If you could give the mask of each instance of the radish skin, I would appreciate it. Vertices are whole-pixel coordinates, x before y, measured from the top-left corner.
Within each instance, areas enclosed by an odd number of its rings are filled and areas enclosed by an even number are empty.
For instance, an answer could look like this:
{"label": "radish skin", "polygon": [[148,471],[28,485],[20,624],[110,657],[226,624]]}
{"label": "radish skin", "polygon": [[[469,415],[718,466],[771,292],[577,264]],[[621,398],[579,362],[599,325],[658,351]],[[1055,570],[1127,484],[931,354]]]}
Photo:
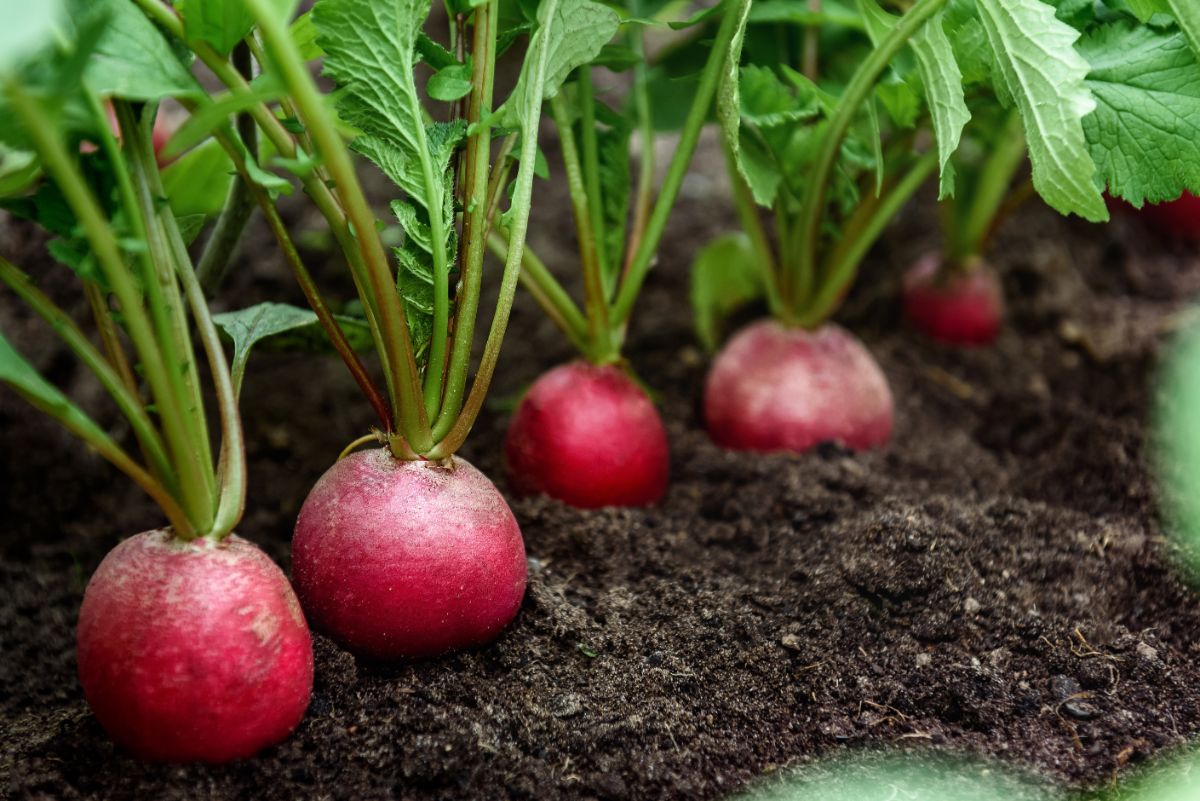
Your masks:
{"label": "radish skin", "polygon": [[523,398],[511,422],[506,439],[506,467],[511,487],[521,495],[544,494],[579,508],[650,505],[662,499],[669,480],[669,450],[665,431],[655,405],[625,371],[614,365],[597,366],[580,360],[552,369],[537,380]]}
{"label": "radish skin", "polygon": [[396,460],[385,448],[354,453],[332,466],[316,484],[301,509],[293,539],[293,569],[298,595],[315,628],[327,634],[354,653],[382,660],[428,657],[490,642],[514,619],[525,594],[527,567],[520,529],[503,497],[486,477],[466,461],[454,456],[448,467],[428,462]]}
{"label": "radish skin", "polygon": [[857,450],[881,446],[889,439],[893,424],[893,400],[886,378],[874,359],[858,340],[836,324],[827,323],[815,331],[786,327],[773,319],[750,324],[735,335],[715,359],[705,386],[704,405],[707,426],[713,442],[729,450],[804,452],[826,441]]}
{"label": "radish skin", "polygon": [[990,344],[997,338],[1001,329],[1004,312],[1003,293],[996,273],[985,263],[977,261],[968,272],[941,276],[942,260],[940,254],[932,253],[922,258],[903,278],[903,301],[905,317],[911,325],[935,341],[951,345],[978,346]]}
{"label": "radish skin", "polygon": [[300,721],[309,703],[313,678],[313,659],[310,635],[298,602],[282,571],[257,547],[233,534],[218,543],[203,538],[185,544],[166,530],[154,530],[126,539],[106,556],[86,587],[77,630],[78,669],[83,692],[101,725],[115,742],[141,759],[172,762],[199,761],[217,763],[248,757],[288,736]]}
{"label": "radish skin", "polygon": [[1148,204],[1141,210],[1141,214],[1154,228],[1174,238],[1200,242],[1200,196],[1184,192],[1177,200],[1156,204]]}

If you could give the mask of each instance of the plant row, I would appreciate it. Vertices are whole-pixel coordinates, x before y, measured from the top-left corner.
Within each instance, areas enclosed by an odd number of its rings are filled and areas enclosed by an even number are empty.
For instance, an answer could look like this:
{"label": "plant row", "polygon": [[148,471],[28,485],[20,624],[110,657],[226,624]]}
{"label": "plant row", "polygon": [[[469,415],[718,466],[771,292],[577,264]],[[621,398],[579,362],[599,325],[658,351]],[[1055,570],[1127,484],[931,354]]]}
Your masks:
{"label": "plant row", "polygon": [[[513,415],[505,450],[511,488],[585,507],[655,504],[667,490],[669,456],[663,424],[624,351],[626,334],[706,124],[719,128],[732,196],[741,230],[704,244],[693,266],[692,303],[698,338],[715,351],[733,312],[758,302],[768,315],[735,333],[713,358],[703,402],[712,440],[728,449],[801,452],[829,440],[855,450],[883,445],[893,430],[893,400],[884,374],[863,344],[832,320],[872,247],[922,185],[937,184],[944,244],[904,278],[905,311],[914,324],[947,343],[986,344],[999,333],[1004,299],[987,259],[990,237],[1016,205],[1034,193],[1059,212],[1103,222],[1111,205],[1169,201],[1200,188],[1200,15],[1188,0],[855,0],[726,0],[690,15],[663,0],[448,0],[438,23],[427,0],[322,0],[300,15],[293,0],[0,0],[0,206],[49,232],[48,254],[75,274],[95,326],[90,334],[39,287],[39,280],[0,255],[0,280],[40,316],[110,396],[128,432],[114,435],[51,384],[0,335],[0,380],[126,474],[161,507],[165,526],[121,541],[89,581],[78,624],[78,668],[85,696],[112,739],[146,759],[221,761],[249,755],[289,734],[305,713],[314,671],[308,623],[369,659],[415,659],[492,641],[515,616],[525,593],[526,561],[519,525],[492,481],[457,455],[484,407],[517,291],[531,294],[580,356],[535,381]],[[260,550],[233,533],[246,503],[248,479],[238,400],[251,349],[262,342],[327,346],[346,364],[376,421],[323,475],[302,506],[293,539],[294,587]],[[222,296],[246,226],[257,216],[264,222],[310,308],[274,303],[213,315],[209,300]],[[561,181],[569,197],[583,298],[575,299],[526,241],[538,181]],[[318,213],[356,294],[335,300],[313,278],[279,208],[286,195]],[[367,168],[387,178],[394,197],[383,220],[362,187]],[[1157,212],[1173,231],[1195,232],[1187,197]],[[487,309],[481,292],[488,263],[497,264],[498,299]],[[553,165],[538,147],[541,131],[556,140]],[[517,77],[509,92],[496,88],[506,62]]]}

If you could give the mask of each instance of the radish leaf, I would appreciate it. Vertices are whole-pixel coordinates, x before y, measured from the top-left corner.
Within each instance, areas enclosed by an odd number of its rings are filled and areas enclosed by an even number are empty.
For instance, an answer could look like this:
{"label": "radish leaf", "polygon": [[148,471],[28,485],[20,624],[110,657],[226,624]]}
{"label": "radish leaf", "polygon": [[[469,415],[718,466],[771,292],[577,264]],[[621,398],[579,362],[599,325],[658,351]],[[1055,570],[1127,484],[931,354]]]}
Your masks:
{"label": "radish leaf", "polygon": [[742,233],[719,236],[699,251],[692,265],[691,280],[691,300],[696,337],[707,352],[715,351],[720,340],[723,321],[737,308],[763,296],[763,288],[758,277],[762,268],[748,237]]}
{"label": "radish leaf", "polygon": [[352,142],[353,149],[373,161],[406,195],[406,200],[394,202],[392,207],[407,236],[405,243],[394,251],[399,263],[398,282],[419,367],[423,370],[434,329],[435,285],[447,281],[456,252],[451,155],[467,131],[465,124],[427,123],[415,81],[419,35],[430,9],[430,0],[320,0],[313,10],[313,21],[318,31],[317,43],[325,53],[325,73],[338,83],[337,108],[343,120],[363,133]]}
{"label": "radish leaf", "polygon": [[1119,23],[1099,28],[1080,43],[1080,50],[1093,67],[1086,83],[1098,101],[1096,111],[1083,120],[1091,151],[1112,193],[1140,207],[1141,203],[1175,199],[1184,188],[1200,192],[1200,64],[1181,33]]}
{"label": "radish leaf", "polygon": [[1082,119],[1096,108],[1096,102],[1085,82],[1089,70],[1087,62],[1073,48],[1079,32],[1055,18],[1054,8],[1038,0],[977,0],[981,20],[995,58],[995,84],[998,91],[1011,97],[1022,113],[1035,188],[1047,203],[1063,214],[1074,213],[1093,221],[1107,220],[1108,214],[1096,178],[1097,168],[1089,152]]}

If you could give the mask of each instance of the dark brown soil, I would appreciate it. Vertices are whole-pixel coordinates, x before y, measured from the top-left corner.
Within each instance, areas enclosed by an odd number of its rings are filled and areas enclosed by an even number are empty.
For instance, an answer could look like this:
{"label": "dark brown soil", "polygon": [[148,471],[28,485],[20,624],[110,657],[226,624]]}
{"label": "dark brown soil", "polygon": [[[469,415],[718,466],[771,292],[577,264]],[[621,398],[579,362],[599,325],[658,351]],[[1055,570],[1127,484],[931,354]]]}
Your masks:
{"label": "dark brown soil", "polygon": [[[1012,305],[1010,326],[995,348],[965,352],[934,347],[898,324],[895,273],[934,240],[925,212],[912,215],[879,250],[843,315],[879,357],[897,396],[896,440],[882,452],[852,455],[831,447],[802,457],[730,455],[709,444],[696,410],[706,360],[689,335],[685,269],[695,247],[730,224],[714,169],[690,178],[661,261],[641,302],[629,350],[638,371],[659,393],[673,449],[673,486],[658,509],[579,512],[542,500],[514,501],[530,554],[530,589],[518,621],[493,647],[423,663],[382,668],[361,663],[318,636],[316,689],[308,716],[292,738],[253,760],[223,767],[142,765],[113,749],[85,706],[74,674],[73,627],[85,580],[117,539],[158,523],[153,508],[104,464],[22,406],[10,393],[0,393],[0,791],[13,798],[268,799],[501,798],[584,799],[720,798],[787,766],[868,746],[892,745],[989,755],[1071,787],[1094,787],[1200,730],[1200,604],[1171,564],[1156,511],[1145,420],[1160,342],[1189,294],[1200,290],[1200,261],[1123,222],[1105,229],[1067,222],[1035,207],[1016,218],[995,249]],[[286,565],[290,527],[306,491],[343,446],[372,422],[340,365],[326,357],[263,353],[253,358],[245,402],[252,466],[250,508],[240,530]],[[500,482],[504,402],[540,371],[571,355],[553,329],[521,300],[495,400],[464,454]],[[6,295],[2,327],[53,379],[91,404],[96,389]],[[239,305],[296,293],[261,235],[224,302]],[[551,199],[534,240],[554,265],[570,270],[566,225]],[[4,251],[48,272],[20,231],[8,227]]]}

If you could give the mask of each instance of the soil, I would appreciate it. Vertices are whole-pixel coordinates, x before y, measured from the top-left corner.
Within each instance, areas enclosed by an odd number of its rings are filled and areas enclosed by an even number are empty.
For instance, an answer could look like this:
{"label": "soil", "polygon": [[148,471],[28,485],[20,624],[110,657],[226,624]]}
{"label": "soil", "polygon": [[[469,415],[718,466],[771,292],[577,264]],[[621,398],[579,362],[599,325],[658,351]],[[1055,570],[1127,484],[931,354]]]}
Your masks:
{"label": "soil", "polygon": [[[491,647],[413,664],[382,666],[360,662],[322,637],[316,637],[316,685],[309,714],[292,738],[255,759],[221,767],[141,765],[113,747],[88,711],[74,673],[73,628],[86,579],[118,539],[159,523],[153,507],[114,472],[5,392],[0,397],[0,788],[10,798],[299,799],[716,799],[808,761],[884,746],[990,756],[1061,786],[1095,789],[1200,730],[1200,602],[1174,563],[1157,511],[1146,420],[1161,343],[1200,284],[1200,258],[1120,220],[1105,229],[1063,219],[1032,205],[1009,224],[994,249],[1011,306],[1008,326],[995,347],[963,351],[930,345],[898,320],[897,275],[936,239],[929,202],[909,214],[875,253],[840,319],[864,338],[890,379],[897,402],[895,441],[881,451],[853,455],[831,446],[801,457],[724,453],[708,442],[697,410],[707,357],[694,344],[685,300],[687,267],[696,246],[733,225],[711,149],[686,190],[636,316],[628,351],[640,375],[658,392],[673,451],[672,488],[657,508],[582,512],[540,499],[512,500],[530,555],[530,588],[517,622]],[[290,530],[305,493],[343,447],[373,422],[340,364],[328,357],[265,352],[253,356],[244,399],[253,491],[241,530],[287,568]],[[507,405],[540,371],[571,357],[568,347],[525,298],[519,299],[493,401],[463,454],[506,489],[500,464]],[[0,303],[4,330],[51,378],[93,409],[96,387],[6,293]],[[260,231],[221,303],[237,306],[298,295]],[[572,270],[562,199],[546,193],[532,241],[557,270]],[[82,314],[84,309],[23,226],[3,227],[4,247]],[[310,251],[314,268],[336,286],[337,264]]]}

